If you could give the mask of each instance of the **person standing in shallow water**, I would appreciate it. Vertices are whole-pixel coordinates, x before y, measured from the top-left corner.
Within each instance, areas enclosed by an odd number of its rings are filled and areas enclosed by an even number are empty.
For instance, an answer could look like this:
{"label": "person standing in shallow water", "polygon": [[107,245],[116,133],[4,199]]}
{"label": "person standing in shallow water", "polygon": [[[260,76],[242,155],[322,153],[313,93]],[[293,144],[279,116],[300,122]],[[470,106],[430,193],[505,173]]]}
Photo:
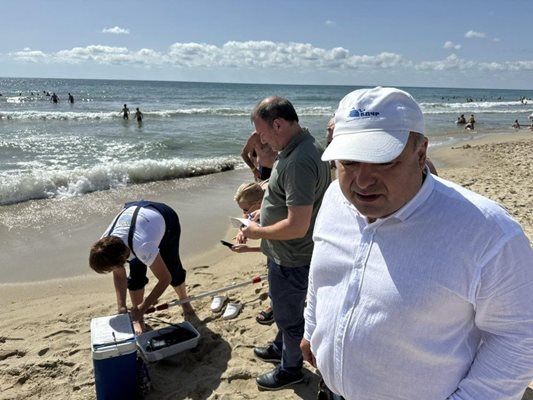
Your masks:
{"label": "person standing in shallow water", "polygon": [[134,117],[140,126],[142,123],[143,117],[143,113],[140,111],[138,107],[137,106],[136,111]]}
{"label": "person standing in shallow water", "polygon": [[127,104],[124,104],[124,106],[121,112],[122,112],[123,118],[123,119],[128,121],[130,112],[128,106],[127,108]]}

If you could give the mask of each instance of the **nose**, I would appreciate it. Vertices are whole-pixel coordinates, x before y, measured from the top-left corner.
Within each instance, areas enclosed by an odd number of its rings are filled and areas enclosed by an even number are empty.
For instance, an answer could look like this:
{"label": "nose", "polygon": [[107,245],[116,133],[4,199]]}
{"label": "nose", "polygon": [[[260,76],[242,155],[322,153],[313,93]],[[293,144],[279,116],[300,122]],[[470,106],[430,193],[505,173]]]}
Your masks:
{"label": "nose", "polygon": [[353,179],[355,183],[358,188],[364,190],[372,187],[376,182],[375,170],[375,166],[371,164],[365,163],[358,163],[357,167],[354,170],[353,175],[354,173]]}

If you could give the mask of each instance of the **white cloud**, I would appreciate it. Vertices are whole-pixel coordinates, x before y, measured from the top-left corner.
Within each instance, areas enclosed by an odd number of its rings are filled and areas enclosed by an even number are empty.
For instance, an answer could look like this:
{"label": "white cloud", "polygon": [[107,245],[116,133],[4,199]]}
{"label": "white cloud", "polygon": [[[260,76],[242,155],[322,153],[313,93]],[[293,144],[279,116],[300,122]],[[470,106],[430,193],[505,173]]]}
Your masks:
{"label": "white cloud", "polygon": [[128,29],[121,28],[117,26],[110,28],[104,28],[102,31],[102,33],[119,34],[126,34],[126,35],[130,33],[130,30]]}
{"label": "white cloud", "polygon": [[450,41],[446,41],[443,46],[444,49],[450,49],[457,50],[461,49],[462,46],[459,44],[454,44],[454,43]]}
{"label": "white cloud", "polygon": [[384,52],[374,55],[355,55],[345,48],[339,47],[328,49],[316,47],[308,43],[277,43],[269,41],[248,41],[244,42],[230,41],[221,46],[217,46],[204,43],[175,43],[170,46],[167,52],[162,53],[149,49],[143,49],[136,51],[132,51],[125,47],[117,47],[101,45],[93,45],[58,51],[54,53],[46,53],[27,49],[11,54],[12,58],[19,61],[41,61],[51,63],[65,63],[76,64],[85,63],[108,64],[112,65],[119,64],[166,65],[181,68],[201,68],[205,69],[221,67],[228,68],[266,69],[268,68],[291,69],[295,68],[332,70],[336,69],[357,70],[394,67],[408,64],[399,54]]}
{"label": "white cloud", "polygon": [[493,38],[492,40],[493,42],[497,42],[497,43],[501,42],[501,39],[499,38]]}
{"label": "white cloud", "polygon": [[468,71],[466,70],[475,71],[504,72],[529,71],[533,71],[533,61],[515,61],[493,62],[478,62],[460,59],[457,55],[453,54],[443,60],[422,62],[415,65],[415,69],[427,71]]}
{"label": "white cloud", "polygon": [[336,22],[331,20],[326,20],[325,23],[325,25],[331,26],[336,25]]}
{"label": "white cloud", "polygon": [[472,39],[482,39],[486,37],[486,34],[481,32],[478,32],[471,30],[467,32],[466,32],[464,36],[465,38]]}
{"label": "white cloud", "polygon": [[34,51],[29,48],[25,48],[21,51],[8,53],[8,56],[18,61],[25,62],[35,63],[44,62],[48,62],[48,55],[41,51]]}
{"label": "white cloud", "polygon": [[[147,67],[158,66],[197,70],[222,68],[238,70],[265,70],[269,69],[311,71],[319,70],[340,72],[353,71],[374,72],[379,70],[400,69],[427,71],[533,71],[533,61],[476,62],[459,58],[456,54],[452,54],[444,59],[418,62],[406,59],[397,53],[383,52],[373,55],[357,55],[342,47],[328,48],[316,47],[308,43],[260,41],[230,41],[221,46],[203,43],[173,43],[165,53],[146,48],[134,51],[124,47],[97,45],[61,50],[54,53],[46,53],[28,48],[8,54],[8,58],[19,62],[38,63],[117,65],[137,65]],[[444,48],[457,49],[461,46],[446,41]]]}

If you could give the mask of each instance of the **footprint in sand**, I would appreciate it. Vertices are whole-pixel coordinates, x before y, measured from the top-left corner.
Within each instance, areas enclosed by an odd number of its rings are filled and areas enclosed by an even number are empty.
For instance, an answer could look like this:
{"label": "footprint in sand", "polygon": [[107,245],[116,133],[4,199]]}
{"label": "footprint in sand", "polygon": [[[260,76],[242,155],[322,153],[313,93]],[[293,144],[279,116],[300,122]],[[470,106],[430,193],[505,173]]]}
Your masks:
{"label": "footprint in sand", "polygon": [[249,380],[253,378],[253,374],[248,370],[246,370],[242,368],[235,368],[231,369],[225,373],[225,379],[230,383],[235,380]]}
{"label": "footprint in sand", "polygon": [[15,357],[20,358],[25,356],[26,354],[26,352],[18,350],[0,350],[0,361],[2,361],[8,358]]}
{"label": "footprint in sand", "polygon": [[64,334],[76,334],[80,333],[76,330],[67,329],[63,329],[49,334],[43,337],[46,339],[57,335]]}
{"label": "footprint in sand", "polygon": [[81,351],[81,349],[77,348],[78,349],[74,349],[69,352],[68,355],[71,356]]}
{"label": "footprint in sand", "polygon": [[192,267],[192,270],[202,269],[206,269],[210,267],[207,265],[202,265],[204,266],[200,266]]}
{"label": "footprint in sand", "polygon": [[262,293],[259,297],[260,300],[264,301],[268,299],[268,293]]}
{"label": "footprint in sand", "polygon": [[42,356],[46,354],[50,349],[48,348],[45,348],[41,349],[38,353],[39,356]]}

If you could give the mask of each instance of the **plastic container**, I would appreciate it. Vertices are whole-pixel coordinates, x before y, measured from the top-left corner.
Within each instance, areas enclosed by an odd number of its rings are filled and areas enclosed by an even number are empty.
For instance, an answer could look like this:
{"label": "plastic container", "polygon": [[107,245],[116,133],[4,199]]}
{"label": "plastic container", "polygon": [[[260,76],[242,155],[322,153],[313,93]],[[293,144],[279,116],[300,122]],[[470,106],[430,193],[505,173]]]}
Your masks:
{"label": "plastic container", "polygon": [[[199,333],[190,322],[185,321],[174,326],[170,326],[140,334],[136,339],[138,348],[147,362],[155,362],[174,355],[197,346],[200,337]],[[168,344],[164,339],[166,334],[171,334],[181,328],[187,330],[190,334],[191,338],[174,344]]]}
{"label": "plastic container", "polygon": [[91,319],[91,344],[97,400],[129,400],[135,398],[136,388],[136,367],[137,351],[134,332],[130,318],[128,314],[121,314]]}

